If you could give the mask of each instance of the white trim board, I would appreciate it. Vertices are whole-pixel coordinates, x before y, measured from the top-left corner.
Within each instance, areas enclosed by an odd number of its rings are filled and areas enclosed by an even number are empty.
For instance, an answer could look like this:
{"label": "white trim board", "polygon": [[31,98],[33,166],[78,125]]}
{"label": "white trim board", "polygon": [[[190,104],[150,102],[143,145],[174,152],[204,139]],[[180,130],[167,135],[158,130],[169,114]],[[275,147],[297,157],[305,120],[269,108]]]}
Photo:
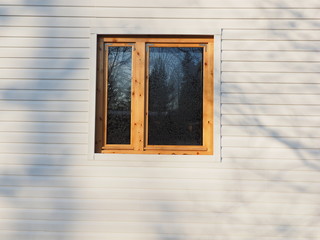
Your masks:
{"label": "white trim board", "polygon": [[[90,52],[91,50],[90,59],[90,69],[89,104],[89,124],[88,159],[93,160],[108,160],[113,161],[117,160],[136,161],[151,160],[155,161],[166,160],[181,160],[206,161],[221,161],[221,103],[220,99],[221,95],[220,91],[221,85],[221,29],[206,33],[206,35],[214,35],[214,155],[164,155],[142,154],[98,154],[94,152],[95,138],[95,114],[96,100],[95,96],[96,88],[97,41],[98,35],[129,34],[123,32],[123,29],[93,28],[91,30]],[[176,33],[173,35],[195,35],[199,33],[189,34],[182,32]],[[151,33],[145,31],[144,34],[140,31],[134,35],[143,34],[147,35]],[[160,32],[156,35],[167,35],[169,34]]]}

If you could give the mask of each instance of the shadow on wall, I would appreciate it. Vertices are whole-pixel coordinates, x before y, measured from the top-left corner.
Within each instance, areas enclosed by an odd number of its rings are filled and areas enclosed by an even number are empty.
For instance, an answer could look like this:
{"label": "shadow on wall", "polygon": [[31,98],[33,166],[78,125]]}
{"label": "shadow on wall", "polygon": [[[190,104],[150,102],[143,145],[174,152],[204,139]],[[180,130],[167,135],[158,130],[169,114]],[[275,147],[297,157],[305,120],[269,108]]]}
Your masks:
{"label": "shadow on wall", "polygon": [[[256,190],[256,196],[247,205],[248,212],[252,212],[258,201],[269,195],[273,208],[255,210],[262,213],[277,208],[279,212],[275,212],[266,219],[261,214],[256,215],[256,222],[262,224],[268,224],[275,233],[292,240],[296,237],[313,238],[318,236],[315,230],[319,225],[319,218],[313,214],[320,211],[318,204],[319,183],[315,179],[319,178],[320,163],[319,138],[320,115],[319,98],[320,91],[319,76],[319,43],[318,30],[311,30],[320,28],[320,21],[311,24],[306,28],[307,21],[291,20],[282,20],[293,25],[285,30],[276,30],[280,27],[272,23],[264,33],[268,40],[254,36],[235,38],[234,40],[240,42],[238,52],[223,49],[223,54],[225,70],[222,74],[222,146],[222,155],[226,161],[236,164],[241,169],[253,169],[253,173],[266,183],[261,182],[261,188]],[[302,9],[285,9],[292,15],[292,19],[304,17]],[[270,9],[286,7],[280,4],[270,8],[269,3],[264,3],[263,7],[268,9],[260,9],[262,17],[266,15]],[[302,33],[301,29],[311,29]],[[251,181],[247,181],[247,189]],[[238,181],[241,185],[245,181]],[[241,179],[241,170],[238,175]],[[236,206],[233,211],[238,211]]]}
{"label": "shadow on wall", "polygon": [[[75,197],[69,189],[77,184],[73,177],[67,177],[71,164],[76,160],[82,161],[86,157],[87,141],[88,71],[87,67],[89,51],[85,48],[90,40],[79,37],[71,37],[72,27],[59,28],[59,22],[65,22],[68,26],[68,19],[54,19],[53,7],[30,6],[26,7],[26,17],[11,16],[11,10],[19,11],[19,6],[8,6],[0,7],[1,18],[0,23],[3,27],[0,41],[3,45],[1,57],[0,109],[2,113],[0,117],[0,147],[2,168],[0,175],[0,209],[2,237],[7,240],[28,239],[49,239],[70,240],[60,232],[71,230],[68,220],[74,219],[73,210],[78,207],[74,202]],[[27,15],[31,13],[48,17],[33,17]],[[20,5],[30,5],[30,1],[24,1]]]}

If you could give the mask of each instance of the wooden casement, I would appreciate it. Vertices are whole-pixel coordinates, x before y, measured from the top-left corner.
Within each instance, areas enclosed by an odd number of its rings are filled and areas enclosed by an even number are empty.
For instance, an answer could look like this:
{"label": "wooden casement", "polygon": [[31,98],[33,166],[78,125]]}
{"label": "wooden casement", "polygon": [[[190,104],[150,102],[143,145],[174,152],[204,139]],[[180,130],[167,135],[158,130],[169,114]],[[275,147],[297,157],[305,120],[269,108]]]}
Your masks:
{"label": "wooden casement", "polygon": [[[213,155],[213,131],[214,115],[213,102],[214,96],[213,81],[213,36],[194,36],[190,37],[180,36],[107,36],[100,36],[98,39],[96,99],[96,114],[95,149],[96,153],[139,154],[160,154],[183,155]],[[147,145],[148,117],[148,53],[148,45],[166,47],[203,47],[203,85],[202,134],[202,145],[195,146],[191,145]],[[108,144],[106,141],[106,120],[107,112],[106,108],[107,90],[106,92],[108,78],[107,71],[108,68],[106,48],[107,45],[116,46],[128,46],[132,47],[132,69],[131,92],[131,115],[130,144]]]}

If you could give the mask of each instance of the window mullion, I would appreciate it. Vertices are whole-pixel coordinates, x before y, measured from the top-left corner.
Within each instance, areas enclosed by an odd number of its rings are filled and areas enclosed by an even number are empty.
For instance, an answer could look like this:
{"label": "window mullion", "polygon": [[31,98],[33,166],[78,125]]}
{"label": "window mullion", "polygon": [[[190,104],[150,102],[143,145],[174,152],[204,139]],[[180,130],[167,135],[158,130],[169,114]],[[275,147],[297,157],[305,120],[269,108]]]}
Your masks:
{"label": "window mullion", "polygon": [[143,151],[144,147],[144,143],[145,115],[145,59],[145,44],[142,40],[135,43],[135,51],[133,51],[133,69],[132,92],[132,119],[133,117],[132,126],[132,140],[135,151]]}

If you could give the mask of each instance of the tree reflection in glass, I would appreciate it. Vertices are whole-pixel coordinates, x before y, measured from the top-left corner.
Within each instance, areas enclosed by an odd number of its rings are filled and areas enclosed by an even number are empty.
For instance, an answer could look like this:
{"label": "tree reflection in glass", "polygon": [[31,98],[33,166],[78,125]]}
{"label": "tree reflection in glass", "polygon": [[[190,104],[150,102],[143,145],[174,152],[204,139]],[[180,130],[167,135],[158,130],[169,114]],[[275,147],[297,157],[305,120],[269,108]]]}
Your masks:
{"label": "tree reflection in glass", "polygon": [[203,48],[199,47],[149,47],[149,85],[148,108],[148,145],[202,145],[202,126],[203,86],[202,82],[203,70]]}
{"label": "tree reflection in glass", "polygon": [[130,131],[131,113],[130,115],[131,107],[131,95],[132,49],[131,47],[116,47],[108,46],[108,64],[107,109],[107,144],[130,144]]}

